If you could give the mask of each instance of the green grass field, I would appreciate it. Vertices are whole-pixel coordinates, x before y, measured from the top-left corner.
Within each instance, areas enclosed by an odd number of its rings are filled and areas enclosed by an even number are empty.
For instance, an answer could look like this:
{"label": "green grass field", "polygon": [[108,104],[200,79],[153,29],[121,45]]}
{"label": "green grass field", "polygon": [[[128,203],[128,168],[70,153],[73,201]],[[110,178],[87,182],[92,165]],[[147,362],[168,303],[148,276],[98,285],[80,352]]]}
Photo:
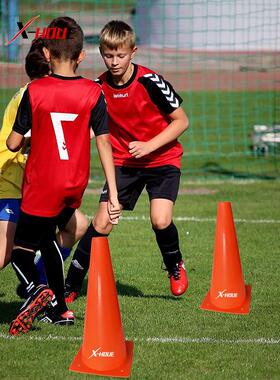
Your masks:
{"label": "green grass field", "polygon": [[[134,212],[124,214],[119,226],[112,233],[109,241],[125,335],[134,341],[134,352],[131,379],[145,380],[203,379],[280,379],[280,345],[279,326],[280,320],[279,295],[279,211],[280,207],[279,190],[279,181],[215,181],[191,182],[183,175],[181,190],[175,209],[175,220],[180,234],[182,251],[186,260],[189,279],[189,289],[183,297],[176,299],[169,292],[169,282],[166,275],[161,269],[161,260],[148,219],[148,207],[147,196],[143,194]],[[77,317],[75,327],[55,327],[36,322],[32,331],[21,337],[11,338],[8,334],[8,326],[21,302],[15,294],[17,280],[12,268],[8,267],[0,274],[0,345],[1,379],[88,379],[93,377],[70,372],[68,368],[81,345],[86,298],[86,283],[83,288],[82,296],[72,305]],[[200,310],[199,306],[210,287],[217,202],[231,200],[245,282],[252,285],[252,297],[250,314],[245,316],[211,312]],[[82,209],[89,216],[93,215],[99,197],[90,193],[85,196]]]}
{"label": "green grass field", "polygon": [[[182,250],[186,259],[190,284],[188,292],[180,300],[170,296],[167,275],[161,269],[161,260],[148,219],[148,196],[142,195],[134,213],[124,213],[123,219],[110,237],[110,245],[125,336],[135,343],[131,378],[140,380],[231,379],[280,379],[279,346],[279,277],[278,273],[279,251],[279,211],[280,207],[279,188],[279,154],[255,158],[249,149],[251,125],[273,122],[273,92],[219,93],[200,93],[182,93],[185,108],[189,115],[191,128],[181,139],[184,149],[181,190],[175,209],[175,221],[179,229]],[[33,331],[21,337],[10,338],[8,334],[9,324],[21,303],[15,294],[17,280],[12,268],[8,267],[0,274],[0,341],[1,379],[77,379],[91,377],[70,372],[68,368],[82,343],[84,314],[86,301],[86,283],[83,289],[82,295],[73,306],[77,319],[74,327],[60,328],[35,323]],[[252,298],[250,315],[246,316],[201,311],[199,307],[210,287],[217,202],[229,200],[232,204],[245,282],[252,285]],[[95,149],[93,144],[91,190],[100,188],[103,180]],[[99,198],[94,190],[85,195],[82,209],[90,218],[94,213]],[[16,90],[0,90],[1,116],[9,99]]]}

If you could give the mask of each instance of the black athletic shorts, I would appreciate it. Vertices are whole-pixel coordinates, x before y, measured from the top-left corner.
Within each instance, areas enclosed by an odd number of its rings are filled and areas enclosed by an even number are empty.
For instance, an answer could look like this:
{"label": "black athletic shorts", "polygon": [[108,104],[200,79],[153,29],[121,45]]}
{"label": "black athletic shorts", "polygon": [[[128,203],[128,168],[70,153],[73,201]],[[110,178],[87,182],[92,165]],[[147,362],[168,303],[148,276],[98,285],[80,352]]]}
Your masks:
{"label": "black athletic shorts", "polygon": [[27,214],[21,210],[20,213],[15,235],[14,244],[29,249],[38,250],[42,241],[44,240],[55,239],[56,229],[63,230],[66,226],[76,209],[70,208],[64,208],[60,214],[54,217],[41,217]]}
{"label": "black athletic shorts", "polygon": [[[150,200],[161,198],[170,200],[175,202],[178,194],[181,171],[174,166],[168,165],[154,168],[133,168],[116,166],[116,178],[119,202],[123,207],[124,210],[133,210],[138,199],[143,189],[146,187]],[[100,202],[104,202],[108,200],[108,187],[106,182],[100,197]]]}

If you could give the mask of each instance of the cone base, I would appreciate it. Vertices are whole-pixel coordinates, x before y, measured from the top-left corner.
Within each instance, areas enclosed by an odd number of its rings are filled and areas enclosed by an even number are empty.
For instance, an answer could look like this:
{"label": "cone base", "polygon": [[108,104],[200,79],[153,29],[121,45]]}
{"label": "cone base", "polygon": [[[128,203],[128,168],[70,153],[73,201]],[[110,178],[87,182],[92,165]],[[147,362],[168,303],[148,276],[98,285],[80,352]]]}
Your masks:
{"label": "cone base", "polygon": [[126,378],[130,377],[131,367],[132,367],[133,347],[133,341],[125,341],[127,353],[126,361],[118,368],[105,371],[96,370],[92,368],[85,364],[81,352],[81,348],[73,360],[69,368],[69,370],[76,372],[93,374],[101,376],[117,377]]}
{"label": "cone base", "polygon": [[206,296],[201,305],[200,308],[204,310],[213,311],[224,313],[239,314],[249,314],[250,309],[251,293],[251,286],[249,285],[245,285],[245,292],[246,294],[244,303],[240,307],[236,308],[226,309],[222,309],[212,304],[210,296],[210,289]]}

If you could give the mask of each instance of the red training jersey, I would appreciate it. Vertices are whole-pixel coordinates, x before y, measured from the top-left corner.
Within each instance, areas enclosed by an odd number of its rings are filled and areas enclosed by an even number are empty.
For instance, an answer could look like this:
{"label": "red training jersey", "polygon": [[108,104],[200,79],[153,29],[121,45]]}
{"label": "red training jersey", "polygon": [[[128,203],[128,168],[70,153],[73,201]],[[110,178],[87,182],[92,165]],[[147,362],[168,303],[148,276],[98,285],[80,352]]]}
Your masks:
{"label": "red training jersey", "polygon": [[24,135],[31,128],[31,147],[26,166],[23,185],[21,209],[28,214],[46,217],[56,216],[66,207],[79,208],[83,193],[87,185],[89,176],[90,150],[90,125],[96,135],[108,132],[106,106],[100,86],[91,80],[80,77],[62,77],[54,74],[50,76],[30,82],[21,102],[13,130]]}
{"label": "red training jersey", "polygon": [[128,144],[132,141],[148,141],[166,128],[171,121],[168,115],[177,109],[180,105],[182,100],[169,83],[153,71],[142,66],[134,64],[134,73],[128,82],[120,86],[115,85],[109,71],[102,74],[97,81],[100,83],[104,93],[108,108],[110,138],[113,151],[114,162],[116,166],[121,166],[145,168],[167,165],[172,165],[180,168],[181,164],[181,158],[183,153],[181,144],[176,140],[139,159],[132,157],[128,150]]}

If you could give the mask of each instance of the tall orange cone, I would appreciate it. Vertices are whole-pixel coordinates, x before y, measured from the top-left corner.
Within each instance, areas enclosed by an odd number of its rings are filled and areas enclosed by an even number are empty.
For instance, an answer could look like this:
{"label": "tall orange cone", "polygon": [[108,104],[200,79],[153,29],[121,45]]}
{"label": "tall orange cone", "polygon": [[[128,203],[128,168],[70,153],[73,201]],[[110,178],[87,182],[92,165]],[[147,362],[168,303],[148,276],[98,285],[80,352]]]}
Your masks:
{"label": "tall orange cone", "polygon": [[86,310],[85,317],[83,342],[80,349],[69,368],[71,371],[114,377],[129,377],[132,365],[133,345],[133,341],[125,341],[121,320],[116,288],[109,248],[107,237],[92,238],[90,266],[88,281]]}
{"label": "tall orange cone", "polygon": [[244,283],[239,252],[231,206],[231,202],[219,202],[217,214],[216,235],[215,240],[211,287],[200,307],[202,309],[226,313],[243,314],[249,314],[251,293],[251,286]]}

